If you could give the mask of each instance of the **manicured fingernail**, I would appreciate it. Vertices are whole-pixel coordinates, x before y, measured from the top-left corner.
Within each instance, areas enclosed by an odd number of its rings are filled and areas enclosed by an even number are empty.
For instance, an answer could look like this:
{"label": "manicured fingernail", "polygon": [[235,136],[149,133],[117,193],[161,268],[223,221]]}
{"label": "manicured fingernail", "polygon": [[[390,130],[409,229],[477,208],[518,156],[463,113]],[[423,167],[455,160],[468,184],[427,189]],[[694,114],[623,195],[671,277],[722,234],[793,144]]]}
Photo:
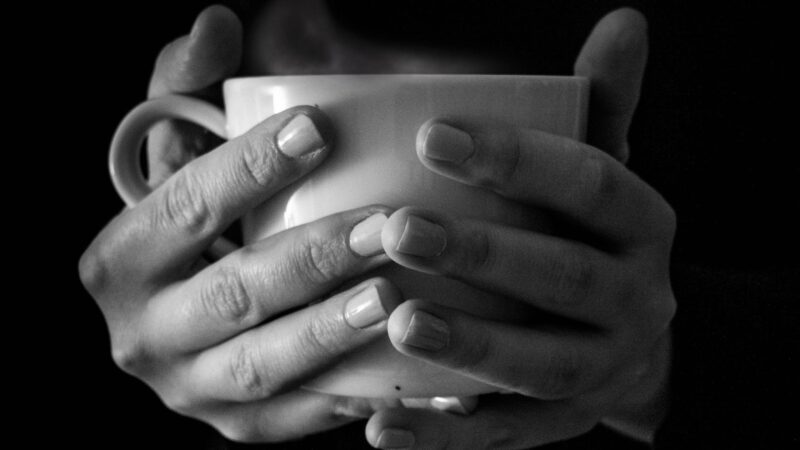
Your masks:
{"label": "manicured fingernail", "polygon": [[306,114],[298,114],[289,121],[279,133],[277,137],[277,143],[279,150],[291,158],[297,158],[320,149],[325,145],[325,141],[312,120]]}
{"label": "manicured fingernail", "polygon": [[345,321],[352,327],[358,329],[366,328],[387,319],[388,315],[382,304],[379,291],[377,287],[373,285],[358,293],[348,300],[345,307]]}
{"label": "manicured fingernail", "polygon": [[349,247],[356,253],[364,257],[373,256],[382,253],[383,249],[381,241],[381,230],[388,218],[384,213],[376,213],[359,223],[352,229],[349,239]]}
{"label": "manicured fingernail", "polygon": [[474,151],[474,143],[472,137],[464,131],[444,123],[437,122],[432,124],[428,130],[422,145],[422,153],[426,158],[456,164],[460,164],[471,156]]}
{"label": "manicured fingernail", "polygon": [[406,254],[424,257],[431,257],[440,255],[444,250],[447,244],[446,233],[443,227],[425,219],[413,215],[409,215],[406,220],[405,226],[400,238],[396,246],[396,251]]}
{"label": "manicured fingernail", "polygon": [[474,411],[477,406],[478,400],[478,396],[470,396],[468,397],[434,397],[430,399],[430,406],[437,410],[464,415],[467,415]]}
{"label": "manicured fingernail", "polygon": [[413,314],[405,333],[401,341],[403,344],[430,351],[437,351],[442,349],[448,344],[449,338],[449,328],[446,322],[439,318],[425,311],[417,310]]}
{"label": "manicured fingernail", "polygon": [[381,449],[402,449],[409,448],[415,444],[415,438],[413,433],[407,430],[392,428],[387,428],[382,430],[377,441],[377,447]]}

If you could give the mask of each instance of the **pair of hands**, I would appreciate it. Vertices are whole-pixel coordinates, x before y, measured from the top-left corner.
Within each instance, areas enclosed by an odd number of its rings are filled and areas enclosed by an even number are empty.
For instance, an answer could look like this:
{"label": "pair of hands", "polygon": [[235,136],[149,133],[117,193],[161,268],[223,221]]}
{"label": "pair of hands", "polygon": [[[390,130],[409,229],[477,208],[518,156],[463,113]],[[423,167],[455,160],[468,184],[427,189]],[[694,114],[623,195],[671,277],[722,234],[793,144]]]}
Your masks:
{"label": "pair of hands", "polygon": [[[280,441],[330,429],[368,416],[367,440],[379,448],[524,448],[573,437],[610,418],[620,427],[638,427],[624,415],[648,404],[666,376],[666,342],[675,304],[669,281],[669,256],[675,224],[674,213],[657,192],[625,168],[627,130],[637,103],[647,50],[645,20],[635,11],[620,10],[607,15],[594,29],[575,63],[575,72],[593,81],[588,145],[534,130],[469,129],[466,148],[453,162],[453,132],[435,120],[420,131],[418,150],[422,163],[442,176],[495,191],[522,204],[553,211],[573,233],[567,238],[411,208],[366,207],[337,214],[278,234],[235,251],[217,261],[204,260],[203,253],[233,221],[318,165],[332,149],[326,116],[312,107],[294,108],[269,118],[247,133],[210,151],[210,136],[192,125],[169,122],[156,127],[149,138],[150,179],[155,191],[134,208],[121,212],[97,237],[80,260],[82,282],[101,307],[110,330],[114,360],[124,370],[150,384],[170,409],[209,423],[230,439],[242,441]],[[484,396],[475,412],[466,417],[430,410],[407,409],[389,401],[339,397],[297,389],[302,383],[353,350],[387,333],[398,351],[447,367],[517,394]],[[216,97],[215,84],[238,71],[243,34],[238,19],[225,8],[211,7],[200,15],[191,34],[168,45],[158,58],[149,96],[177,93]],[[528,303],[560,318],[552,323],[526,327],[489,321],[419,299],[406,301],[386,279],[372,279],[302,309],[346,281],[391,261],[416,270],[439,274]],[[388,216],[376,249],[351,248],[365,228],[357,225],[378,213]],[[415,223],[433,224],[445,248],[427,238],[397,246],[409,218]],[[415,346],[414,332],[424,336],[431,324],[446,335],[445,345],[433,350]],[[306,125],[289,145],[280,130],[299,116]]]}

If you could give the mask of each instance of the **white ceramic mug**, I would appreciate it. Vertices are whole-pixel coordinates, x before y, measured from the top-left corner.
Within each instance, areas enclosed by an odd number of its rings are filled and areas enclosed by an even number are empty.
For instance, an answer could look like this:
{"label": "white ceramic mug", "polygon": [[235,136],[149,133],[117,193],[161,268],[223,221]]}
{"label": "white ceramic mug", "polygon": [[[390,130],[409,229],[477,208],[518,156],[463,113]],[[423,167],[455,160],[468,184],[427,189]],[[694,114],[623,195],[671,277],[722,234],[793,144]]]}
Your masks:
{"label": "white ceramic mug", "polygon": [[[194,122],[227,139],[235,138],[271,115],[297,105],[316,105],[330,117],[336,132],[336,146],[322,165],[254,210],[243,219],[245,244],[340,211],[376,203],[396,207],[411,205],[446,211],[460,216],[489,220],[519,227],[548,229],[546,215],[509,201],[493,193],[449,180],[428,170],[419,161],[414,147],[418,128],[429,119],[443,116],[463,125],[534,128],[580,140],[584,139],[588,109],[589,84],[586,78],[512,75],[400,75],[338,75],[276,76],[228,79],[224,84],[225,113],[208,103],[176,95],[152,100],[139,105],[122,121],[112,142],[110,168],[116,189],[130,207],[150,192],[138,164],[140,148],[150,126],[161,120],[176,118]],[[308,383],[305,388],[341,395],[371,397],[411,397],[464,396],[496,391],[495,387],[398,353],[386,338],[342,360],[329,371]],[[537,312],[530,307],[446,278],[428,275],[391,265],[367,275],[388,277],[399,287],[405,298],[421,298],[454,307],[482,317],[515,322],[534,320]]]}

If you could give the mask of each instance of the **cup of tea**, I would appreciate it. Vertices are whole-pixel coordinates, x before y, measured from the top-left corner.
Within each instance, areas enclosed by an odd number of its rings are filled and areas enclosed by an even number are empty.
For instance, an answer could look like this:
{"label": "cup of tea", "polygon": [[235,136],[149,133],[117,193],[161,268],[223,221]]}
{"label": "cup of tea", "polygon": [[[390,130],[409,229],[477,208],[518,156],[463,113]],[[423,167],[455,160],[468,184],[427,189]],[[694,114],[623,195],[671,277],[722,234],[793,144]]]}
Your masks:
{"label": "cup of tea", "polygon": [[[418,159],[416,151],[417,132],[426,121],[437,118],[463,126],[533,128],[583,141],[588,113],[589,81],[584,77],[511,75],[448,75],[397,74],[391,75],[318,75],[229,78],[223,85],[225,112],[206,102],[181,96],[168,96],[140,104],[120,124],[111,147],[110,167],[115,186],[128,205],[132,206],[150,192],[139,165],[139,150],[149,128],[160,120],[181,119],[197,123],[226,139],[235,138],[273,114],[297,105],[315,105],[329,117],[336,132],[336,147],[319,167],[243,217],[243,236],[246,244],[331,214],[371,204],[382,204],[392,207],[417,206],[465,217],[502,223],[511,226],[546,231],[552,226],[546,213],[517,204],[487,190],[461,184],[430,171]],[[414,397],[468,396],[497,391],[495,387],[429,363],[400,354],[386,337],[342,359],[334,367],[306,384],[306,388],[338,395],[369,397]],[[493,320],[520,323],[536,320],[538,310],[454,280],[414,271],[392,263],[362,277],[385,276],[399,288],[405,298],[421,298]]]}

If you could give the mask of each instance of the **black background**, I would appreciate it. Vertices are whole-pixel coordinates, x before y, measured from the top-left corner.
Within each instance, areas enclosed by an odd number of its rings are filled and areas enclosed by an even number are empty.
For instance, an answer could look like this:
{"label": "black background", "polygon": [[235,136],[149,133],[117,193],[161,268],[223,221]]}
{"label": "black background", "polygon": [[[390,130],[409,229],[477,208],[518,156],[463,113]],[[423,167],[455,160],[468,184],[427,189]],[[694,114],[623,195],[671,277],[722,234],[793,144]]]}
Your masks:
{"label": "black background", "polygon": [[[632,168],[662,192],[678,212],[679,229],[674,252],[675,287],[679,302],[677,379],[690,392],[677,401],[676,411],[693,418],[671,426],[672,434],[720,439],[731,445],[797,437],[797,432],[779,429],[786,417],[775,406],[783,402],[796,409],[795,388],[787,389],[798,341],[791,328],[797,320],[798,176],[796,135],[796,85],[787,63],[797,55],[789,35],[795,27],[786,11],[741,3],[663,2],[644,4],[651,23],[651,53],[642,102],[632,132]],[[27,133],[37,144],[26,147],[37,167],[46,166],[56,174],[40,185],[45,192],[21,189],[26,205],[40,210],[41,195],[68,191],[70,201],[54,201],[35,224],[46,224],[33,248],[21,239],[22,252],[34,252],[36,272],[48,275],[30,282],[39,300],[24,303],[44,325],[44,344],[29,344],[24,330],[17,331],[18,345],[36,360],[33,394],[23,393],[25,412],[17,418],[37,431],[25,435],[34,441],[101,443],[110,439],[131,446],[189,444],[211,432],[207,427],[167,411],[148,387],[118,370],[111,361],[106,328],[98,307],[80,285],[77,270],[78,257],[104,224],[122,207],[107,176],[106,150],[117,123],[131,107],[144,99],[155,56],[164,44],[188,31],[205,1],[166,7],[155,2],[110,3],[67,5],[30,12],[21,44],[27,49],[15,62],[19,75],[50,84],[44,99],[26,99],[26,111],[42,119]],[[585,30],[581,41],[592,21],[572,25]]]}

